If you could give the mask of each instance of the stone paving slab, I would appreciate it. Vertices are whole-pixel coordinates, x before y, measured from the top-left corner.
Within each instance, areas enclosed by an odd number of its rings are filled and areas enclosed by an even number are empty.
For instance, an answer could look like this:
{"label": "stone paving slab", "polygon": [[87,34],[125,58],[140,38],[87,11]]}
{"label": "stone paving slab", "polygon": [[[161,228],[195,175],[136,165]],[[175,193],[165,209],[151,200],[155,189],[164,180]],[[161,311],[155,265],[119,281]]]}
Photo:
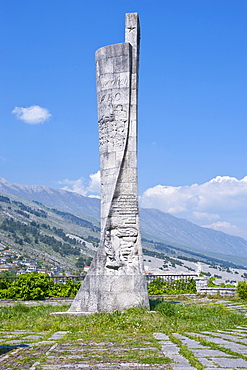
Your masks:
{"label": "stone paving slab", "polygon": [[[110,363],[105,364],[92,366],[88,364],[62,365],[41,365],[37,364],[38,367],[39,365],[39,369],[46,370],[54,370],[67,369],[72,370],[79,369],[100,370],[113,370],[124,369],[129,370],[127,369],[140,370],[154,370],[155,368],[149,366],[141,365],[133,363],[129,363],[118,365],[117,366]],[[159,365],[156,369],[170,369],[167,367],[161,367]],[[195,368],[193,368],[184,368],[184,370],[191,370]],[[36,367],[30,369],[35,370],[36,370]]]}
{"label": "stone paving slab", "polygon": [[214,358],[213,361],[216,365],[217,364],[221,366],[223,366],[226,368],[230,367],[234,368],[238,368],[247,367],[247,361],[240,358],[239,359],[237,358]]}
{"label": "stone paving slab", "polygon": [[202,358],[201,360],[200,358],[200,363],[208,369],[210,367],[215,369],[216,365],[215,364],[214,365],[212,361],[206,358]]}
{"label": "stone paving slab", "polygon": [[234,331],[218,331],[212,335],[232,335],[230,336],[234,339],[235,338],[243,338],[247,336],[247,332],[246,334]]}
{"label": "stone paving slab", "polygon": [[[211,335],[224,339],[229,340],[233,342],[237,342],[241,339],[240,338],[234,335],[234,336],[229,334],[213,333],[210,332]],[[205,337],[208,337],[208,335],[204,332],[203,332],[198,335],[203,338]]]}
{"label": "stone paving slab", "polygon": [[237,341],[237,342],[242,343],[246,345],[247,345],[247,338],[239,338]]}
{"label": "stone paving slab", "polygon": [[159,340],[164,340],[168,341],[170,340],[168,335],[167,335],[163,333],[155,333],[153,334],[156,339]]}
{"label": "stone paving slab", "polygon": [[212,343],[214,343],[224,347],[224,348],[228,348],[232,350],[237,352],[246,353],[247,351],[247,346],[232,341],[226,340],[225,340],[222,338],[215,337],[203,335],[202,338]]}
{"label": "stone paving slab", "polygon": [[223,352],[218,350],[206,349],[193,349],[193,353],[197,358],[220,357],[226,357],[231,356]]}
{"label": "stone paving slab", "polygon": [[40,335],[31,335],[33,334],[23,337],[23,339],[40,339],[43,337]]}
{"label": "stone paving slab", "polygon": [[178,364],[173,365],[172,369],[175,370],[193,370],[197,368],[190,366],[185,366],[182,364]]}
{"label": "stone paving slab", "polygon": [[50,340],[57,340],[63,338],[67,333],[67,331],[59,331],[55,333],[51,336]]}
{"label": "stone paving slab", "polygon": [[227,334],[231,333],[234,337],[234,335],[237,336],[246,336],[247,334],[247,332],[244,332],[242,329],[241,331],[234,329],[236,330],[232,329],[234,330],[223,330],[225,331],[218,330],[217,332],[221,333],[222,334]]}
{"label": "stone paving slab", "polygon": [[210,349],[210,347],[205,346],[201,344],[195,340],[190,339],[180,334],[175,334],[177,333],[173,334],[173,336],[174,336],[182,341],[184,345],[185,345],[189,348],[193,348],[202,349],[202,348],[206,349]]}

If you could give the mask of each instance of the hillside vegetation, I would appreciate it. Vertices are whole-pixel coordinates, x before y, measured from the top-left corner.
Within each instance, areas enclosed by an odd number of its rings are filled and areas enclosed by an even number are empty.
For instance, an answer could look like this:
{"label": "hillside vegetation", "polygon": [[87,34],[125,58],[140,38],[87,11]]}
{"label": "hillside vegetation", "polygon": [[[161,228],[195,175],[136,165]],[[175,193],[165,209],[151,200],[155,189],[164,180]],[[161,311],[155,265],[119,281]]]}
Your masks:
{"label": "hillside vegetation", "polygon": [[[62,268],[64,272],[71,273],[78,273],[85,265],[89,265],[91,260],[94,255],[99,243],[100,233],[99,223],[95,220],[81,218],[77,215],[51,207],[45,206],[41,202],[24,199],[11,194],[0,193],[0,249],[9,249],[18,253],[23,256],[35,259],[42,267],[49,268],[53,266],[58,266]],[[195,267],[192,268],[192,264],[196,265],[199,261],[211,267],[215,267],[222,271],[226,271],[230,272],[229,268],[245,268],[239,265],[213,257],[207,256],[202,253],[182,248],[178,246],[143,238],[144,264],[148,264],[151,258],[157,258],[162,262],[159,268],[161,270],[166,270],[172,268],[182,269],[186,273],[196,273]]]}
{"label": "hillside vegetation", "polygon": [[76,261],[90,261],[99,243],[99,227],[86,220],[80,218],[71,214],[47,207],[39,203],[29,201],[12,196],[0,195],[0,239],[1,247],[13,250],[29,257],[34,258],[47,266],[59,265],[67,271],[72,272],[76,270]]}

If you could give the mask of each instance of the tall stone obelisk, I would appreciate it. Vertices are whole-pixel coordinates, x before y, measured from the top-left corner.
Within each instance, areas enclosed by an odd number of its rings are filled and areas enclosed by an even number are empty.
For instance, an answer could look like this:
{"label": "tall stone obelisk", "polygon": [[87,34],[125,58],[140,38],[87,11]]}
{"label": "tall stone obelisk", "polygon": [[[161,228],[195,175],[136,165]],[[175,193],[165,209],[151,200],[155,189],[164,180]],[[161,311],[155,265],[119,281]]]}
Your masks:
{"label": "tall stone obelisk", "polygon": [[99,248],[82,285],[69,311],[71,313],[82,312],[86,313],[102,311],[122,310],[134,306],[143,306],[148,308],[149,304],[143,262],[140,229],[138,202],[137,173],[137,127],[138,67],[140,34],[138,14],[129,12],[126,16],[125,33],[125,43],[117,44],[104,47],[96,51],[96,69],[99,135],[100,149],[101,191],[101,239]]}

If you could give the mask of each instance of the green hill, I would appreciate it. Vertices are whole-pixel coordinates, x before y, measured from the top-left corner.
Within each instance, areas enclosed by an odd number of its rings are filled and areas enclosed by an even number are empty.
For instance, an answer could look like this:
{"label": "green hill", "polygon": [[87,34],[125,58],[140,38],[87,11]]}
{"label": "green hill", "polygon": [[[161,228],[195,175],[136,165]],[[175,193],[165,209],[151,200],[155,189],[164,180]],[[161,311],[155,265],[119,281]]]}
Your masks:
{"label": "green hill", "polygon": [[99,241],[99,226],[92,223],[67,212],[60,211],[56,209],[47,207],[38,202],[34,202],[11,195],[2,194],[0,197],[0,242],[2,248],[7,248],[26,256],[34,259],[42,265],[49,267],[57,265],[61,267],[66,271],[71,273],[75,271],[78,258],[82,261],[89,262],[89,257],[93,256],[98,245]]}

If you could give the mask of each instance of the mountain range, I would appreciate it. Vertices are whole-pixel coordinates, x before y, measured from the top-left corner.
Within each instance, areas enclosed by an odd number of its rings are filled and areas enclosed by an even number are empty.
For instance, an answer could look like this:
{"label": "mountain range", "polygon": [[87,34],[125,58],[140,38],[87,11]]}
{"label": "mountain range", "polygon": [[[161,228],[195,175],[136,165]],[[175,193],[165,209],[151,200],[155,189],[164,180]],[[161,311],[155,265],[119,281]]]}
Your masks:
{"label": "mountain range", "polygon": [[[226,260],[235,260],[239,257],[238,262],[241,258],[242,263],[247,263],[247,241],[243,238],[234,236],[215,230],[198,226],[187,220],[175,217],[169,214],[156,209],[140,209],[141,225],[142,236],[146,239],[170,245],[190,251],[196,251],[209,256],[214,256]],[[77,193],[59,189],[50,188],[45,186],[33,185],[20,185],[11,183],[0,177],[0,192],[7,194],[11,194],[29,200],[39,202],[43,204],[75,215],[88,220],[99,227],[100,211],[100,200],[96,198],[85,197]]]}

